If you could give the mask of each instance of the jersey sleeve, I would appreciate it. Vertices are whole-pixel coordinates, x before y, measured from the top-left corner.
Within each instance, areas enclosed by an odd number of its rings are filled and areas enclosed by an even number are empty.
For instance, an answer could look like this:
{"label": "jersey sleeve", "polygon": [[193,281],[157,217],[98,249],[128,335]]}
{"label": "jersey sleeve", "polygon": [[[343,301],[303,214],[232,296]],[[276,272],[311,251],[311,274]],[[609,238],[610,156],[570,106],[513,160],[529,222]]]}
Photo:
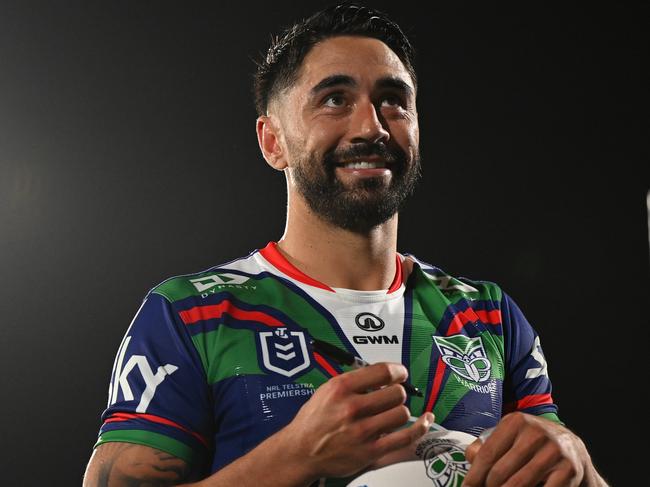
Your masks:
{"label": "jersey sleeve", "polygon": [[118,350],[111,377],[108,404],[102,415],[102,425],[96,446],[108,442],[127,442],[149,446],[169,453],[195,465],[203,462],[208,449],[212,425],[209,389],[201,360],[188,333],[167,299],[154,291],[148,294],[128,329]]}
{"label": "jersey sleeve", "polygon": [[538,335],[511,297],[504,292],[501,302],[502,323],[504,332],[506,359],[506,381],[504,385],[504,413],[519,411],[546,417],[560,423],[557,413],[557,406],[553,403],[551,382],[549,378],[546,362]]}

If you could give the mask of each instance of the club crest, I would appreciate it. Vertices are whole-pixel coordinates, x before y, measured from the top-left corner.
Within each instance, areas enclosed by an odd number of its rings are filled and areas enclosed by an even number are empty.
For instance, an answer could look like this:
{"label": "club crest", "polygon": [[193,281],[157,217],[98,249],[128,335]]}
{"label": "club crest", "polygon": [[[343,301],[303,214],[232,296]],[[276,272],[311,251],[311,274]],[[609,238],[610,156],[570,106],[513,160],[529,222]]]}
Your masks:
{"label": "club crest", "polygon": [[423,436],[417,445],[415,455],[423,459],[426,476],[431,479],[433,487],[460,487],[469,469],[469,463],[465,457],[464,452],[468,445],[475,440],[474,436],[460,431],[446,430],[442,428],[436,431],[431,431]]}
{"label": "club crest", "polygon": [[449,446],[447,450],[440,450],[440,445],[434,445],[425,451],[423,457],[427,475],[432,481],[434,486],[439,487],[456,487],[461,485],[468,471],[469,465],[462,450],[454,446]]}
{"label": "club crest", "polygon": [[470,338],[463,335],[456,335],[449,337],[432,336],[441,355],[443,362],[449,366],[455,373],[464,378],[477,383],[490,380],[491,364],[488,358],[482,342],[481,337]]}
{"label": "club crest", "polygon": [[287,328],[282,327],[272,331],[258,333],[259,342],[262,358],[262,367],[269,372],[278,373],[287,377],[292,377],[298,373],[308,368],[311,364],[305,336],[303,331],[293,331],[289,332]]}

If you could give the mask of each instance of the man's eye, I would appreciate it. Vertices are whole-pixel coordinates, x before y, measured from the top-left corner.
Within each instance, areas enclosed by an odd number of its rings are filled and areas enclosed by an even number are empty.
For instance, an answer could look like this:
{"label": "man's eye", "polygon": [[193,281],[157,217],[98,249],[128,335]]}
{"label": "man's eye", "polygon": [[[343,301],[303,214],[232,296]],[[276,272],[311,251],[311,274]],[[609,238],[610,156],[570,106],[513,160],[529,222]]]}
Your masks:
{"label": "man's eye", "polygon": [[384,107],[394,107],[403,106],[403,102],[402,102],[401,98],[395,95],[389,95],[384,97],[381,101],[381,105]]}
{"label": "man's eye", "polygon": [[337,108],[341,107],[345,105],[345,99],[342,95],[338,94],[331,94],[333,95],[328,95],[323,101],[323,105],[333,108]]}

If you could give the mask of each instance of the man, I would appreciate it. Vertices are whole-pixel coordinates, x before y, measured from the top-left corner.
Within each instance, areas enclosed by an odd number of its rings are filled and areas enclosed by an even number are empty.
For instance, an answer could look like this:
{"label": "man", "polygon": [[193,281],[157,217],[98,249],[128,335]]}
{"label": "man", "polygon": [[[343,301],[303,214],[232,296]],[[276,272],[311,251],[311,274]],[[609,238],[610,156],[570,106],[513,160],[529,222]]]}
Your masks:
{"label": "man", "polygon": [[[271,47],[256,76],[257,136],[265,161],[286,174],[289,202],[285,234],[279,241],[238,260],[196,274],[167,280],[149,292],[118,350],[99,440],[86,472],[85,485],[173,485],[194,481],[203,486],[307,486],[326,478],[321,485],[346,485],[346,478],[407,458],[435,420],[447,428],[475,435],[495,426],[486,441],[477,440],[465,452],[472,464],[465,485],[595,486],[604,484],[592,465],[584,443],[559,422],[538,337],[511,299],[492,283],[459,280],[411,256],[397,254],[397,211],[419,177],[417,90],[412,48],[400,28],[378,11],[346,4],[324,10],[286,31]],[[375,364],[351,371],[314,345],[316,338]],[[407,380],[425,394],[407,396],[403,383]]]}

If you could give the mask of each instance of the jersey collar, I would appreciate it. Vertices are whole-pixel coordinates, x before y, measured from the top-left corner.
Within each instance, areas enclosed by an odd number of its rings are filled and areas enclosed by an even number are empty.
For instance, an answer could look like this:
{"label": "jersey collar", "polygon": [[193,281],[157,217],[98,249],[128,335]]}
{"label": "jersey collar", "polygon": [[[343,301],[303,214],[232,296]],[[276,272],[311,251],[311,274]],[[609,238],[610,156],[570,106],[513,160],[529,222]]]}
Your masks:
{"label": "jersey collar", "polygon": [[[270,263],[280,271],[290,277],[302,283],[332,292],[336,292],[334,289],[321,282],[310,277],[301,271],[288,261],[278,250],[276,242],[270,241],[265,248],[260,250],[260,254]],[[403,281],[402,261],[399,254],[396,254],[396,272],[392,283],[386,293],[389,294],[399,290]]]}

